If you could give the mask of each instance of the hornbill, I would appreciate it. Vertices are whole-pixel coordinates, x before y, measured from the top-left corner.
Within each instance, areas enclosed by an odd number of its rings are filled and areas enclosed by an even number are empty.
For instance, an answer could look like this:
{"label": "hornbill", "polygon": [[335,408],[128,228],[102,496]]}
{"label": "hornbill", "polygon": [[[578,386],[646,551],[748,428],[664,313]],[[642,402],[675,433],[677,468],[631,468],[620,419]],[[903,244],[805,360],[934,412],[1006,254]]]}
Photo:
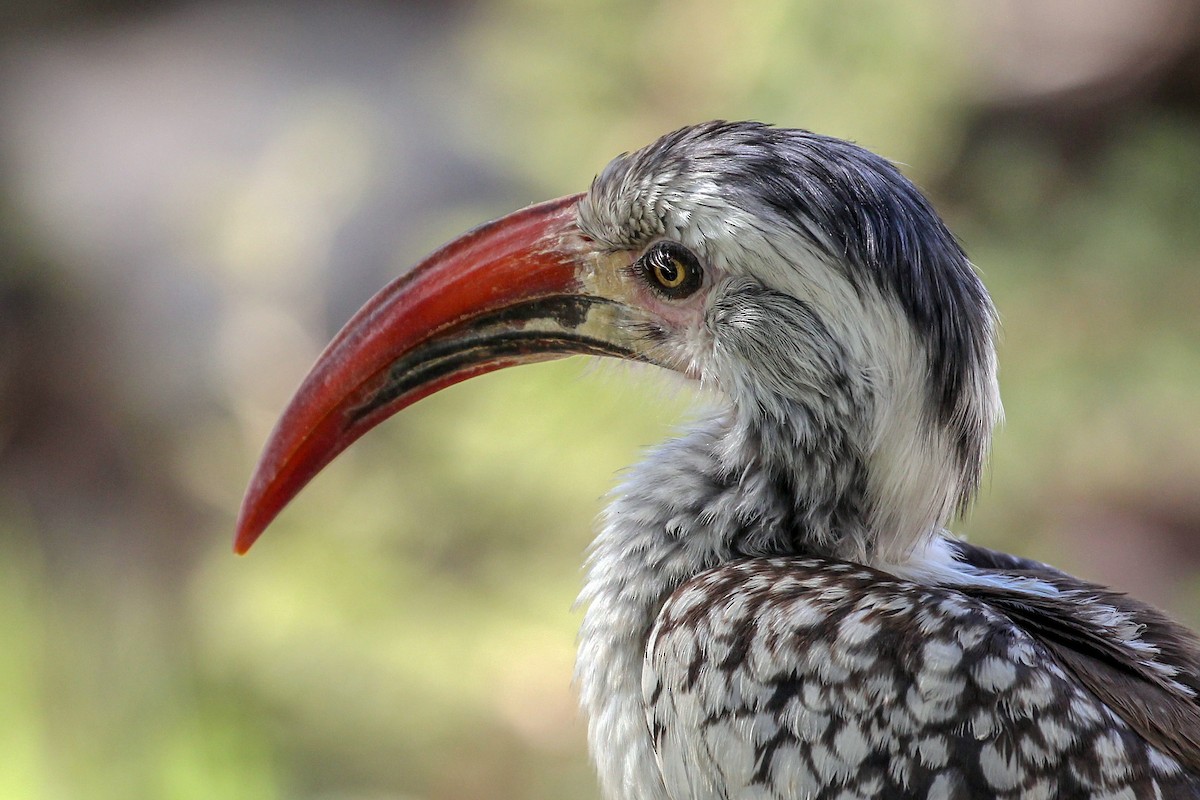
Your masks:
{"label": "hornbill", "polygon": [[588,560],[576,678],[589,723],[589,745],[606,795],[613,800],[915,798],[1200,798],[1200,640],[1156,609],[1038,562],[962,542],[943,528],[975,495],[998,414],[993,305],[970,261],[925,197],[889,161],[844,140],[756,123],[717,121],[680,129],[605,166],[586,192],[525,208],[452,241],[375,295],[328,345],[277,424],[250,484],[238,524],[236,551],[244,552],[290,499],[337,454],[389,415],[446,386],[501,367],[575,354],[621,357],[675,370],[714,392],[719,406],[681,437],[660,446],[629,472],[605,513]]}

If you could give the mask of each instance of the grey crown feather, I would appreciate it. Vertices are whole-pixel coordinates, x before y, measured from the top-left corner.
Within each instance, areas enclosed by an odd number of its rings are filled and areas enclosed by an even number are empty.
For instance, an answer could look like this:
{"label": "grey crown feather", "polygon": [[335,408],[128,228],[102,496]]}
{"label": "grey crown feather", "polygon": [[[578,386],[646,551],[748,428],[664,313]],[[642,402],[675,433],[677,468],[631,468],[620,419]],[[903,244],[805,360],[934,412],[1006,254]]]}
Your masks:
{"label": "grey crown feather", "polygon": [[[577,673],[594,756],[608,795],[625,800],[757,797],[785,800],[868,797],[896,800],[1200,798],[1200,650],[1195,636],[1146,605],[1032,561],[961,543],[936,530],[901,563],[880,562],[871,546],[845,548],[837,535],[864,523],[865,457],[859,421],[879,400],[844,371],[849,357],[816,306],[746,274],[710,302],[706,324],[739,354],[749,354],[766,384],[796,382],[789,400],[749,392],[730,398],[730,408],[659,448],[632,470],[608,511],[590,557]],[[994,379],[994,309],[962,249],[920,192],[889,162],[855,145],[810,133],[750,123],[713,122],[678,130],[639,151],[617,158],[599,175],[579,209],[583,232],[614,249],[637,249],[656,237],[680,233],[683,198],[664,191],[706,181],[724,205],[752,217],[758,236],[797,237],[869,303],[878,297],[900,309],[922,347],[926,422],[946,430],[959,463],[959,503],[966,502],[977,483],[995,415],[987,384]],[[771,373],[782,365],[821,372],[813,379]],[[791,342],[754,325],[790,325]],[[858,544],[895,532],[867,530]]]}

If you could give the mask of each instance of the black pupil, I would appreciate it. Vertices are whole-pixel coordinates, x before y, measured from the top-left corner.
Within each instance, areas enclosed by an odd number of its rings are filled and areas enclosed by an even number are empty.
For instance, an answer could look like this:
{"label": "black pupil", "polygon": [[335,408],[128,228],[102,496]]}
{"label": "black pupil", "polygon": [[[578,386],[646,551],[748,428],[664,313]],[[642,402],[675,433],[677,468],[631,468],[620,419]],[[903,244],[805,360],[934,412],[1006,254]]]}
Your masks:
{"label": "black pupil", "polygon": [[658,243],[639,260],[638,267],[644,279],[662,295],[670,299],[678,300],[689,296],[699,289],[703,281],[703,271],[695,256],[682,245],[668,241]]}

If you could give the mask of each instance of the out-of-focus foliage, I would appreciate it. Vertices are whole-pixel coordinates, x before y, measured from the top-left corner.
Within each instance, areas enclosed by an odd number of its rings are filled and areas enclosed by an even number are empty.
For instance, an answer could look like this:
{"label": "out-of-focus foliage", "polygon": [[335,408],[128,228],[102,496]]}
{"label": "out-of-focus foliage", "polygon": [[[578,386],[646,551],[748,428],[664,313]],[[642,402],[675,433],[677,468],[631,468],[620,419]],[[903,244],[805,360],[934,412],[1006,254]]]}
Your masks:
{"label": "out-of-focus foliage", "polygon": [[276,414],[324,339],[378,285],[447,237],[518,205],[582,188],[610,157],[682,124],[710,118],[755,118],[850,137],[899,161],[931,193],[985,275],[1003,319],[1002,380],[1008,415],[977,510],[957,528],[986,544],[1018,550],[1163,602],[1194,625],[1200,526],[1200,225],[1200,104],[1175,97],[1096,105],[1076,140],[1045,119],[990,105],[971,58],[985,33],[942,4],[779,0],[757,3],[498,0],[468,4],[263,5],[179,4],[156,15],[86,16],[83,2],[7,37],[0,96],[0,257],[0,413],[0,798],[596,798],[570,682],[580,562],[613,474],[687,418],[695,398],[648,370],[558,362],[489,375],[425,400],[376,431],[321,474],[243,561],[228,554],[232,525],[245,480]]}
{"label": "out-of-focus foliage", "polygon": [[849,138],[905,162],[932,166],[959,132],[964,73],[951,14],[940,4],[869,2],[849,8],[836,0],[765,0],[749,8],[716,0],[641,2],[634,0],[587,0],[565,14],[554,0],[504,0],[485,6],[464,37],[471,56],[466,65],[487,90],[487,101],[465,116],[471,129],[502,119],[510,136],[478,139],[547,182],[580,187],[614,154],[638,147],[673,128],[707,119],[759,119]]}
{"label": "out-of-focus foliage", "polygon": [[[966,170],[964,181],[980,202],[957,227],[983,270],[1002,317],[1001,377],[1008,422],[998,433],[991,480],[973,520],[982,540],[1003,542],[1061,563],[1065,541],[1044,536],[1055,525],[1101,522],[1102,512],[1087,506],[1107,502],[1115,511],[1130,503],[1157,506],[1162,514],[1196,514],[1200,428],[1188,420],[1200,407],[1200,234],[1191,220],[1200,219],[1200,197],[1193,188],[1200,175],[1200,140],[1195,123],[1181,118],[1149,117],[1131,122],[1082,179],[1063,176],[1032,139],[1016,137],[990,144]],[[1118,556],[1103,577],[1119,584],[1123,565]],[[1200,619],[1181,598],[1176,611],[1193,623]],[[1183,574],[1195,567],[1189,556]]]}

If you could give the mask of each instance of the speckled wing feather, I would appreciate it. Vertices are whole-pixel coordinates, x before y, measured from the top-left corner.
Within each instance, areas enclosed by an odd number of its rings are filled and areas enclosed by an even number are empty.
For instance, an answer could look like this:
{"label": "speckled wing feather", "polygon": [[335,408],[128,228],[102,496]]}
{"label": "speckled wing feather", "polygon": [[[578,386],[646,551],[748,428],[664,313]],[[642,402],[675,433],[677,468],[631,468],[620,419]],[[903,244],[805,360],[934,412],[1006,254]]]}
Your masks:
{"label": "speckled wing feather", "polygon": [[1125,617],[1134,635],[1133,647],[1119,636],[1109,635],[1071,614],[1071,602],[1052,598],[1016,598],[987,591],[972,594],[998,608],[1047,647],[1068,672],[1150,743],[1176,758],[1189,773],[1200,774],[1200,706],[1197,702],[1197,663],[1195,637],[1153,608],[1089,584],[1073,581],[1060,584],[1065,596],[1083,596],[1091,605]]}
{"label": "speckled wing feather", "polygon": [[[676,800],[714,798],[953,800],[1084,798],[1120,800],[1200,798],[1200,783],[1179,759],[1148,742],[1138,725],[1131,725],[1096,686],[1123,657],[1122,645],[1080,656],[1103,666],[1095,670],[1061,655],[1077,651],[1068,636],[1050,646],[1039,639],[1053,608],[1033,608],[1019,621],[985,599],[952,589],[917,585],[862,566],[818,558],[747,559],[706,572],[678,588],[661,612],[649,641],[642,683],[648,723],[668,793]],[[1125,680],[1150,684],[1134,670]],[[1024,628],[1039,619],[1034,634]],[[1167,706],[1184,700],[1168,696]]]}
{"label": "speckled wing feather", "polygon": [[[1018,596],[985,587],[964,590],[1000,609],[1053,652],[1069,672],[1156,747],[1174,756],[1190,774],[1200,774],[1200,640],[1196,635],[1151,606],[1101,586],[1079,580],[1048,565],[956,541],[961,561],[1010,576],[1031,576],[1048,582],[1058,589],[1058,597]],[[1130,633],[1129,640],[1111,630],[1113,623]],[[1096,624],[1097,616],[1108,619],[1108,629]]]}

